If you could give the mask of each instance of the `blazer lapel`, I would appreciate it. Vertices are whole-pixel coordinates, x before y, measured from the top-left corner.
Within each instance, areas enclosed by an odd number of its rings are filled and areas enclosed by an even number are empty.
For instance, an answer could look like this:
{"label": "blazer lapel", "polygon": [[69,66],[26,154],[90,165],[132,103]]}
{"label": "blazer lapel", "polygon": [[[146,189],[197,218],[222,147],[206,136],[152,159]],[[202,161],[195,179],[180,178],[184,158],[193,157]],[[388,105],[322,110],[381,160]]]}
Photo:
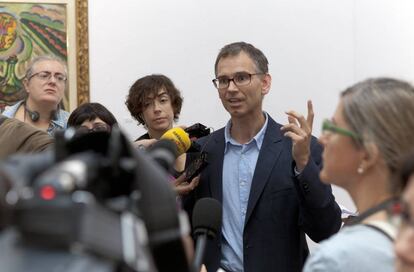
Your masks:
{"label": "blazer lapel", "polygon": [[245,225],[249,219],[256,204],[265,186],[268,181],[269,176],[281,153],[283,146],[281,142],[283,137],[280,131],[281,126],[276,123],[270,116],[263,143],[261,147],[254,174],[252,181],[247,210],[245,221]]}
{"label": "blazer lapel", "polygon": [[218,200],[222,203],[222,175],[223,171],[224,149],[225,144],[224,139],[224,129],[221,129],[215,134],[213,139],[211,139],[213,146],[212,148],[208,148],[209,159],[208,160],[211,165],[209,167],[215,171],[210,171],[209,181],[210,187],[211,196]]}

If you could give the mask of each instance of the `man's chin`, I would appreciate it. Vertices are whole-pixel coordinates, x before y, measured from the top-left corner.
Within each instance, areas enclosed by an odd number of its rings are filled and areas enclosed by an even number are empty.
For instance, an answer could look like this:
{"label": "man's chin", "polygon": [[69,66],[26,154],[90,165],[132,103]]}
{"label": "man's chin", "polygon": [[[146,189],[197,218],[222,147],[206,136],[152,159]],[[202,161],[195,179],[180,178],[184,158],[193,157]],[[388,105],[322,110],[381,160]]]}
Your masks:
{"label": "man's chin", "polygon": [[233,117],[238,118],[243,117],[245,114],[242,110],[238,109],[231,108],[229,109],[228,110],[229,114]]}

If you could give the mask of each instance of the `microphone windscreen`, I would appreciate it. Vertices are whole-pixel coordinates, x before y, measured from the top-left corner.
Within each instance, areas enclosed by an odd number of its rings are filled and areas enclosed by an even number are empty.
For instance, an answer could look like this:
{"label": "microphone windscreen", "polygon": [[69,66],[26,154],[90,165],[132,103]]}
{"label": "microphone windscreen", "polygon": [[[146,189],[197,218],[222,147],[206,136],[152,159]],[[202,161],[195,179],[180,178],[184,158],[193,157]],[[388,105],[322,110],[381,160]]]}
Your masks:
{"label": "microphone windscreen", "polygon": [[173,165],[175,161],[178,156],[178,153],[176,144],[169,140],[163,139],[161,139],[152,145],[148,150],[148,152],[153,159],[158,162],[158,164],[168,171]]}
{"label": "microphone windscreen", "polygon": [[220,202],[215,199],[211,198],[202,198],[196,202],[193,212],[192,219],[193,228],[196,235],[200,232],[208,231],[206,233],[214,238],[221,229],[222,223],[222,206]]}
{"label": "microphone windscreen", "polygon": [[188,135],[182,128],[177,127],[171,129],[164,133],[161,137],[161,139],[172,140],[176,145],[178,153],[178,155],[180,155],[184,153],[189,149],[191,145],[191,141]]}

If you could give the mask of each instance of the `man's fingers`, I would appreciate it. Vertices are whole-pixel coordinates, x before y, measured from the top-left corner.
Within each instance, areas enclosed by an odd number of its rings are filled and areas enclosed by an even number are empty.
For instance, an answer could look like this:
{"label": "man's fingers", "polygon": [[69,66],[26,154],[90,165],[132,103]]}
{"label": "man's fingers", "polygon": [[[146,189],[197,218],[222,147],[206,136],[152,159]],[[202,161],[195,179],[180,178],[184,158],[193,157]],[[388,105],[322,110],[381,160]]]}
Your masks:
{"label": "man's fingers", "polygon": [[288,115],[288,121],[290,117],[291,118],[292,118],[296,121],[294,122],[299,122],[299,126],[302,128],[307,128],[308,126],[308,125],[307,121],[303,115],[295,111],[289,111],[285,113]]}
{"label": "man's fingers", "polygon": [[295,118],[291,116],[288,115],[288,122],[291,124],[297,125],[298,127],[298,124]]}
{"label": "man's fingers", "polygon": [[284,136],[291,138],[293,142],[298,142],[302,140],[303,140],[304,137],[297,134],[293,132],[289,131],[285,133],[284,132]]}
{"label": "man's fingers", "polygon": [[294,133],[300,136],[304,137],[308,134],[301,128],[300,128],[295,124],[287,124],[282,127],[282,131],[286,132],[284,133],[290,132]]}
{"label": "man's fingers", "polygon": [[288,119],[289,123],[298,125],[299,122],[301,128],[305,130],[306,132],[311,133],[312,132],[314,117],[313,105],[311,100],[307,100],[307,111],[308,111],[306,119],[303,115],[295,111],[291,110],[292,111],[287,111],[286,114],[288,115]]}

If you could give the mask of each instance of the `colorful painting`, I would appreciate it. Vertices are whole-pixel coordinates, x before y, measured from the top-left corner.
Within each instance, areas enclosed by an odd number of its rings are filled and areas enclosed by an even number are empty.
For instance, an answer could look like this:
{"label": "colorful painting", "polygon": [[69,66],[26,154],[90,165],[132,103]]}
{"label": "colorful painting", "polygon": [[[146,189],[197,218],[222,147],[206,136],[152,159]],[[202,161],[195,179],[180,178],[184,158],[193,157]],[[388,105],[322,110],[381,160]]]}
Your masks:
{"label": "colorful painting", "polygon": [[[68,110],[73,109],[78,104],[77,91],[78,84],[77,79],[77,51],[68,52],[68,48],[76,48],[76,43],[77,39],[74,39],[77,34],[75,26],[76,16],[74,0],[49,1],[9,1],[0,3],[0,110],[7,105],[11,105],[25,97],[25,93],[22,82],[28,65],[33,58],[40,55],[55,55],[68,62],[68,84],[63,102],[63,107]],[[67,42],[69,40],[75,41],[74,46]],[[85,100],[85,90],[83,90],[83,99]],[[87,92],[86,101],[88,97],[89,92]],[[82,0],[84,5],[86,0]]]}

